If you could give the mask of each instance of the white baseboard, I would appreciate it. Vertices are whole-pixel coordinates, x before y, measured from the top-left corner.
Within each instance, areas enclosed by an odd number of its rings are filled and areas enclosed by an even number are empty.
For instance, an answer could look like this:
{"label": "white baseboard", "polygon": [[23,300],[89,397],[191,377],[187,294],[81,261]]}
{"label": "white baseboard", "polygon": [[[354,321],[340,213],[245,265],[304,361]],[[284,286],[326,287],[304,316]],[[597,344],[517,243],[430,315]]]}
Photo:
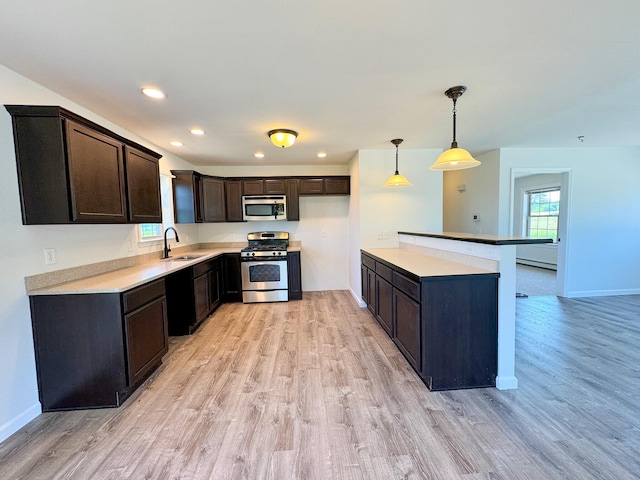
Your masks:
{"label": "white baseboard", "polygon": [[41,404],[38,402],[4,424],[0,426],[0,442],[5,440],[17,431],[42,413]]}
{"label": "white baseboard", "polygon": [[635,295],[640,294],[640,289],[622,289],[620,290],[603,290],[581,291],[575,291],[567,292],[566,298],[594,297],[603,296]]}
{"label": "white baseboard", "polygon": [[358,297],[358,295],[352,290],[354,289],[349,288],[349,290],[351,293],[358,306],[362,308],[366,307],[366,303],[362,301],[362,299]]}

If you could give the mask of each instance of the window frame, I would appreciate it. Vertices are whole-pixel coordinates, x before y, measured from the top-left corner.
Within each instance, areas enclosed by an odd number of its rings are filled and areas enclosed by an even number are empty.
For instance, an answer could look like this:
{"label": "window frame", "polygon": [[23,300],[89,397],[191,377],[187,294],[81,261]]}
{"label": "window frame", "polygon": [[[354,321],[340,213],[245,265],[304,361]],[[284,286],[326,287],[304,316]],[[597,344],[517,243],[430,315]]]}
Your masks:
{"label": "window frame", "polygon": [[[543,238],[541,237],[532,237],[531,232],[531,220],[534,218],[550,218],[555,217],[556,221],[555,235],[553,237],[553,244],[556,244],[558,239],[560,228],[560,217],[561,189],[561,185],[556,184],[537,187],[532,187],[524,189],[523,207],[523,235],[528,237],[537,238]],[[533,215],[531,209],[532,205],[532,199],[533,195],[553,192],[558,192],[557,206],[558,204],[557,212],[554,214]],[[556,203],[555,201],[549,203]]]}

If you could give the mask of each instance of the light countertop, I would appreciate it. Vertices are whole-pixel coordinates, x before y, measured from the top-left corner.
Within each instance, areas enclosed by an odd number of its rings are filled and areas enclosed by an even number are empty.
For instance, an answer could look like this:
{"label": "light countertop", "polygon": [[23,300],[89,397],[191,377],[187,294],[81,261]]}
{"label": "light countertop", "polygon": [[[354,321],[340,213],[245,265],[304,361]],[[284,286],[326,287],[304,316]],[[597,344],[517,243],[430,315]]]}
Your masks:
{"label": "light countertop", "polygon": [[[89,294],[98,293],[120,293],[168,275],[172,273],[226,253],[240,253],[241,247],[219,248],[202,249],[180,253],[171,258],[162,260],[160,259],[144,264],[117,270],[102,274],[38,289],[28,291],[28,295],[34,296],[41,295]],[[186,260],[177,260],[183,256],[192,256],[197,254],[198,258]],[[290,246],[287,251],[300,251],[300,246]]]}
{"label": "light countertop", "polygon": [[475,275],[481,274],[498,273],[497,271],[487,270],[440,258],[419,253],[412,250],[400,248],[367,248],[362,251],[400,268],[421,278],[444,276]]}

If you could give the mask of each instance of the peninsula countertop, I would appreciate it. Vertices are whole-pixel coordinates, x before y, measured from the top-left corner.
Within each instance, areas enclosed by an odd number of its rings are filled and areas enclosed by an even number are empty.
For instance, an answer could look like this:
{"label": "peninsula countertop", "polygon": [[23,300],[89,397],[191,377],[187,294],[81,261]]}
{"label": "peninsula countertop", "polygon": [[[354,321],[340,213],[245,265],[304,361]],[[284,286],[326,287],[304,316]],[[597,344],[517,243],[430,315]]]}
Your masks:
{"label": "peninsula countertop", "polygon": [[451,232],[431,233],[433,232],[398,232],[399,235],[407,235],[428,237],[462,241],[495,245],[511,245],[534,244],[540,244],[553,243],[552,238],[536,238],[516,236],[497,235]]}
{"label": "peninsula countertop", "polygon": [[[168,275],[172,273],[227,253],[240,253],[241,247],[231,247],[227,248],[210,248],[181,252],[168,259],[159,259],[143,264],[120,269],[97,275],[33,290],[27,292],[29,296],[50,295],[84,294],[107,293],[120,293]],[[300,246],[290,246],[287,251],[300,251]],[[183,257],[193,257],[188,259],[180,259]]]}
{"label": "peninsula countertop", "polygon": [[383,261],[393,265],[422,279],[432,277],[469,275],[492,274],[497,274],[497,270],[488,270],[424,254],[411,250],[403,248],[365,248],[361,251],[377,258]]}

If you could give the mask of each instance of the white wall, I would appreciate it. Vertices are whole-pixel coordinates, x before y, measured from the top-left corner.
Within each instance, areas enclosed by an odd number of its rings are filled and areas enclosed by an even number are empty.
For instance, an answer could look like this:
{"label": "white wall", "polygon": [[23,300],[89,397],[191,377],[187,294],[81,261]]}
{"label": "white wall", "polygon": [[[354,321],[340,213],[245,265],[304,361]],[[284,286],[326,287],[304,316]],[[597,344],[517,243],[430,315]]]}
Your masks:
{"label": "white wall", "polygon": [[[499,151],[492,151],[477,157],[481,164],[477,167],[463,170],[443,172],[443,191],[444,199],[443,230],[450,232],[475,233],[493,234],[497,232],[499,219],[498,210],[498,195],[500,156]],[[479,214],[479,221],[473,221],[473,214]],[[459,192],[458,187],[464,185],[464,190]]]}
{"label": "white wall", "polygon": [[[22,226],[11,118],[4,107],[0,107],[0,166],[3,174],[0,178],[0,222],[2,226],[2,273],[0,280],[0,365],[0,442],[41,412],[37,392],[34,352],[28,297],[25,292],[24,277],[55,270],[160,250],[159,244],[137,246],[137,227],[132,225],[86,225]],[[161,160],[161,169],[178,168],[189,168],[190,165],[85,109],[13,72],[0,66],[0,104],[29,104],[60,105],[166,156]],[[44,248],[56,248],[57,264],[44,266]],[[197,228],[191,227],[185,230],[185,237],[195,244],[198,240]],[[128,250],[130,239],[133,251]]]}

